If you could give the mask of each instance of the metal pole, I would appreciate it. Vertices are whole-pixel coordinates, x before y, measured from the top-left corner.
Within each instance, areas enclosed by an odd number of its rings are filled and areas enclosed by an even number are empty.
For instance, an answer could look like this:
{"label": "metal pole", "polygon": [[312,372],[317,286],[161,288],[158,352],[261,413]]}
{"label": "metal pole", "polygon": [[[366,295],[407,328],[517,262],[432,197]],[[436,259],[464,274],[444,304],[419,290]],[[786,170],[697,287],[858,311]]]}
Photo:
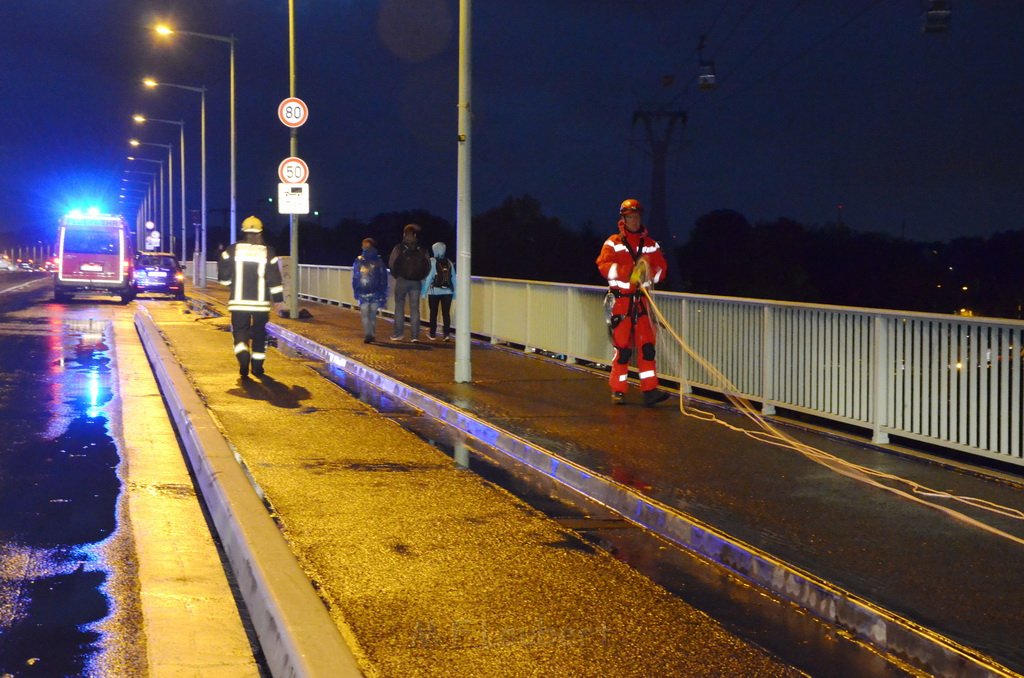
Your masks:
{"label": "metal pole", "polygon": [[184,123],[180,127],[180,178],[181,202],[180,206],[181,226],[181,261],[183,266],[187,258],[186,245],[186,226],[187,222],[186,215],[186,193],[185,170],[185,144]]}
{"label": "metal pole", "polygon": [[194,280],[195,284],[201,289],[205,289],[206,283],[205,271],[206,263],[207,229],[206,166],[206,114],[205,97],[206,91],[204,87],[201,92],[201,215],[201,243],[197,243],[199,253]]}
{"label": "metal pole", "polygon": [[231,155],[230,162],[230,243],[235,243],[237,238],[236,191],[236,127],[235,104],[236,97],[235,90],[235,38],[231,35],[230,46],[230,151]]}
{"label": "metal pole", "polygon": [[173,237],[173,228],[174,224],[173,209],[173,145],[169,143],[168,148],[168,166],[167,197],[165,205],[167,210],[166,241],[161,237],[161,251],[173,251],[170,241]]}
{"label": "metal pole", "polygon": [[454,379],[458,383],[470,382],[472,378],[471,355],[471,218],[472,213],[471,168],[471,0],[460,0],[459,31],[458,153],[457,160],[457,237],[456,316],[456,342]]}
{"label": "metal pole", "polygon": [[164,193],[164,163],[161,161],[159,172],[159,191],[158,195],[159,211],[159,215],[156,230],[160,235],[162,241],[163,238],[163,231],[166,225],[166,213],[167,205]]}
{"label": "metal pole", "polygon": [[[288,309],[289,317],[293,319],[298,318],[298,229],[294,214],[289,214],[290,251],[289,264],[290,283],[288,290]],[[295,48],[294,9],[294,0],[289,0],[289,97],[296,97]],[[297,128],[291,128],[290,135],[290,157],[297,157]]]}

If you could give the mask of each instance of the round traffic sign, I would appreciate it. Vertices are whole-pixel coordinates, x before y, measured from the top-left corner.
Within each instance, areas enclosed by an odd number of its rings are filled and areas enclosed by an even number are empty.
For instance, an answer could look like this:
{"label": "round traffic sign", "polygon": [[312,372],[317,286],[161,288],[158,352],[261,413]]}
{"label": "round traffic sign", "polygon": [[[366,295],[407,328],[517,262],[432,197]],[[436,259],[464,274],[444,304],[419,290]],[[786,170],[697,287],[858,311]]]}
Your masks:
{"label": "round traffic sign", "polygon": [[279,104],[278,115],[281,122],[288,127],[293,128],[299,127],[305,123],[308,117],[308,107],[302,100],[294,97],[290,97],[285,99]]}
{"label": "round traffic sign", "polygon": [[309,172],[307,164],[301,159],[297,157],[290,157],[283,160],[279,165],[278,172],[281,183],[292,184],[306,183],[308,180]]}

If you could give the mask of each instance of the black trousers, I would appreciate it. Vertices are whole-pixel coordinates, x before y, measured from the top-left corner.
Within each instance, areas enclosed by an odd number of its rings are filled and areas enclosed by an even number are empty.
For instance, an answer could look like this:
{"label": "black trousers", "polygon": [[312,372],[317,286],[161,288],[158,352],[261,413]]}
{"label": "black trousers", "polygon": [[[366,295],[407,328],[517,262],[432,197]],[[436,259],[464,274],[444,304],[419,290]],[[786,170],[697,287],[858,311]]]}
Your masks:
{"label": "black trousers", "polygon": [[428,334],[432,337],[436,336],[436,332],[439,306],[440,307],[443,324],[443,336],[447,336],[450,334],[451,324],[450,312],[452,303],[452,294],[428,294],[429,321],[428,330]]}
{"label": "black trousers", "polygon": [[[241,365],[247,366],[250,359],[262,361],[265,357],[267,334],[266,325],[269,320],[269,312],[231,311],[231,318],[232,333],[236,357]],[[251,357],[250,354],[250,341],[251,343]]]}

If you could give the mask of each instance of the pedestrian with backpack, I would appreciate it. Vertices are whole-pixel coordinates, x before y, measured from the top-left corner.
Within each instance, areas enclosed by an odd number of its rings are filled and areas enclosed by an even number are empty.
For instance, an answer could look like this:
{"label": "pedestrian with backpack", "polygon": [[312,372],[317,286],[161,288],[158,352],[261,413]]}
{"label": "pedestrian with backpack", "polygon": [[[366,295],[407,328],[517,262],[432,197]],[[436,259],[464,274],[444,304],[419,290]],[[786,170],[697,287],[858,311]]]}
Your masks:
{"label": "pedestrian with backpack", "polygon": [[388,273],[376,249],[377,242],[370,236],[361,241],[362,252],[355,260],[352,267],[352,281],[353,295],[359,304],[364,335],[364,343],[371,343],[375,340],[376,320],[378,310],[386,307],[388,282]]}
{"label": "pedestrian with backpack", "polygon": [[432,245],[433,256],[430,260],[430,271],[423,282],[422,293],[427,296],[429,309],[428,338],[432,340],[436,339],[438,312],[440,308],[442,319],[442,341],[450,341],[451,323],[450,311],[455,292],[455,271],[453,262],[445,256],[446,252],[446,246],[444,242],[437,242]]}
{"label": "pedestrian with backpack", "polygon": [[400,341],[404,336],[405,302],[408,297],[410,317],[410,340],[414,343],[419,342],[420,318],[420,299],[422,282],[430,270],[430,261],[427,252],[419,245],[418,236],[421,229],[418,224],[411,223],[404,226],[402,241],[392,249],[389,259],[388,266],[395,280],[394,291],[394,324],[391,341]]}

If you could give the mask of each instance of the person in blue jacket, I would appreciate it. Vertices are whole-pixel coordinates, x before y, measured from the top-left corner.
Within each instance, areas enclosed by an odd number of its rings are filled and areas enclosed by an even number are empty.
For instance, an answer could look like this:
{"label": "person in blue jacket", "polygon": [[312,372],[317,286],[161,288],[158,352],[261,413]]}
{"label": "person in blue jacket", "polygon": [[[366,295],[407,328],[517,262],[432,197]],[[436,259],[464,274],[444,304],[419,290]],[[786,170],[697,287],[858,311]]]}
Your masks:
{"label": "person in blue jacket", "polygon": [[442,242],[437,242],[432,245],[432,252],[434,256],[430,259],[430,270],[423,282],[422,294],[427,296],[428,301],[429,315],[428,337],[432,340],[436,339],[438,312],[440,308],[443,323],[442,327],[443,331],[442,340],[449,341],[451,332],[451,321],[450,312],[455,293],[455,270],[453,262],[445,256],[446,252],[446,245]]}
{"label": "person in blue jacket", "polygon": [[376,317],[379,310],[386,307],[388,287],[388,274],[387,269],[376,248],[377,244],[373,238],[367,237],[362,242],[362,252],[355,260],[352,267],[352,281],[353,295],[359,303],[364,334],[364,343],[371,343],[375,340],[376,326]]}

